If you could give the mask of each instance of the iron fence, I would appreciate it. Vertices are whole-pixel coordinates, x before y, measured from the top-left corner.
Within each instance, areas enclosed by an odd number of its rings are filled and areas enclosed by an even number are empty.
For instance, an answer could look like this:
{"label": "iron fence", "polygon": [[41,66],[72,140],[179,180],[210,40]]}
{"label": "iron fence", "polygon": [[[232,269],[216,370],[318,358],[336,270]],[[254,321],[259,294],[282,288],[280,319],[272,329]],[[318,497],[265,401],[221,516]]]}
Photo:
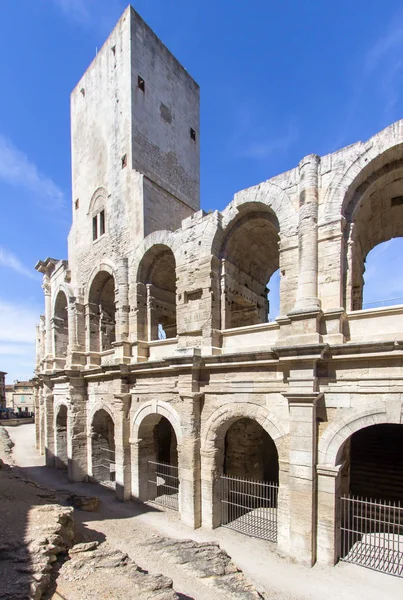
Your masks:
{"label": "iron fence", "polygon": [[221,516],[221,525],[250,536],[265,539],[273,542],[277,542],[277,506],[278,484],[257,481],[250,479],[243,479],[223,474],[220,478]]}
{"label": "iron fence", "polygon": [[379,501],[350,495],[341,497],[341,548],[340,559],[347,562],[354,563],[382,572],[403,577],[403,508],[400,502],[384,501]]}
{"label": "iron fence", "polygon": [[148,461],[148,497],[150,501],[171,509],[179,511],[179,486],[178,467],[165,463],[161,463],[153,461]]}

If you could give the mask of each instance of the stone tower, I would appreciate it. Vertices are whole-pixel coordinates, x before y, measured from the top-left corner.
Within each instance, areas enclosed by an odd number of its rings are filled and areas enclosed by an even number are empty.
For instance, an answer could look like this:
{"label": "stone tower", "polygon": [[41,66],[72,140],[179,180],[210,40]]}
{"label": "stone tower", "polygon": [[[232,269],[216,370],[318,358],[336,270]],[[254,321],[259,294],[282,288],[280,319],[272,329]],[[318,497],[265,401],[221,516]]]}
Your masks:
{"label": "stone tower", "polygon": [[119,257],[126,256],[148,233],[163,229],[174,230],[180,227],[181,221],[199,209],[199,87],[187,72],[130,5],[71,94],[73,222],[69,237],[69,266],[72,274],[77,273],[77,263],[86,273],[100,256],[106,255],[112,260],[115,256],[115,248],[119,246]]}

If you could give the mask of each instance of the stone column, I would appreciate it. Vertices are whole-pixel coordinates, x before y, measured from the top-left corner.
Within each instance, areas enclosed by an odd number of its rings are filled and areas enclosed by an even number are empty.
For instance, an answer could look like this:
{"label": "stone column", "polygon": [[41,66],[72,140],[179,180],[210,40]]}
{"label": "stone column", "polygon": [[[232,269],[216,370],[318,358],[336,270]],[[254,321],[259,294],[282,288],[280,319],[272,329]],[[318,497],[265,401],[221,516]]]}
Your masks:
{"label": "stone column", "polygon": [[311,566],[315,563],[316,529],[316,433],[317,429],[316,422],[316,403],[321,394],[304,392],[286,394],[289,406],[290,436],[290,463],[289,482],[290,504],[290,554],[299,562]]}
{"label": "stone column", "polygon": [[44,395],[45,417],[45,438],[44,442],[45,446],[45,462],[47,467],[55,467],[55,443],[54,420],[54,404],[53,391],[50,383],[46,382],[44,385]]}
{"label": "stone column", "polygon": [[92,368],[100,365],[100,324],[99,307],[93,303],[87,303],[85,306],[85,318],[86,340],[87,367]]}
{"label": "stone column", "polygon": [[40,393],[39,408],[39,413],[38,417],[39,423],[39,451],[40,455],[45,455],[45,407],[44,402],[43,391],[42,389]]}
{"label": "stone column", "polygon": [[340,505],[339,500],[342,465],[335,466],[327,465],[317,465],[318,484],[317,535],[317,560],[319,563],[326,564],[333,566],[337,561],[340,547]]}
{"label": "stone column", "polygon": [[87,455],[87,445],[88,441],[87,432],[87,394],[86,383],[77,373],[77,377],[71,376],[69,382],[69,391],[70,399],[68,415],[68,475],[69,481],[75,482],[86,481],[88,476]]}
{"label": "stone column", "polygon": [[45,359],[47,363],[47,369],[51,368],[51,360],[53,352],[53,338],[52,334],[53,330],[52,325],[52,316],[51,293],[50,278],[46,273],[43,278],[43,283],[42,287],[44,292],[45,302]]}
{"label": "stone column", "polygon": [[129,414],[131,395],[127,393],[114,395],[115,435],[115,468],[116,496],[118,500],[124,501],[131,499],[131,481],[130,446],[130,419]]}
{"label": "stone column", "polygon": [[130,363],[130,357],[131,345],[129,341],[129,322],[130,314],[129,295],[128,272],[128,258],[123,258],[119,261],[117,273],[117,286],[115,294],[117,311],[116,314],[116,342],[112,344],[114,345],[116,362],[121,363]]}
{"label": "stone column", "polygon": [[299,164],[300,181],[299,186],[299,215],[298,236],[299,252],[297,297],[294,311],[302,312],[316,310],[320,310],[320,302],[318,298],[318,231],[317,227],[318,211],[318,171],[320,159],[317,155],[312,154],[305,157]]}
{"label": "stone column", "polygon": [[68,306],[68,350],[66,367],[70,369],[79,368],[85,366],[85,324],[84,309],[83,305],[78,302],[76,297],[69,297]]}
{"label": "stone column", "polygon": [[183,403],[183,408],[181,412],[182,436],[178,459],[180,489],[179,508],[182,521],[194,529],[201,526],[201,492],[200,477],[201,473],[200,460],[200,415],[201,411],[200,406],[203,394],[188,392],[179,392]]}
{"label": "stone column", "polygon": [[147,295],[147,340],[145,341],[150,341],[158,339],[158,327],[155,321],[155,317],[154,298],[152,292],[153,287],[151,283],[146,285]]}

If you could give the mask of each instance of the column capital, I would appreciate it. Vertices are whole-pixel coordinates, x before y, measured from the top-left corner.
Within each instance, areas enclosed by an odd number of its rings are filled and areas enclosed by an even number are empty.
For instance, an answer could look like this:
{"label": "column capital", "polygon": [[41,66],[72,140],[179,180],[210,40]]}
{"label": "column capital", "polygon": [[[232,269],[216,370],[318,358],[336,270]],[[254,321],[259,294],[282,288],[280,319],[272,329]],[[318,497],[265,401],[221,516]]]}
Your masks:
{"label": "column capital", "polygon": [[290,392],[288,393],[282,393],[286,398],[288,402],[289,406],[304,406],[311,407],[316,406],[317,401],[323,396],[323,392]]}
{"label": "column capital", "polygon": [[337,478],[343,468],[345,463],[344,462],[340,464],[335,466],[333,465],[324,464],[320,465],[317,465],[316,469],[318,475],[333,478]]}

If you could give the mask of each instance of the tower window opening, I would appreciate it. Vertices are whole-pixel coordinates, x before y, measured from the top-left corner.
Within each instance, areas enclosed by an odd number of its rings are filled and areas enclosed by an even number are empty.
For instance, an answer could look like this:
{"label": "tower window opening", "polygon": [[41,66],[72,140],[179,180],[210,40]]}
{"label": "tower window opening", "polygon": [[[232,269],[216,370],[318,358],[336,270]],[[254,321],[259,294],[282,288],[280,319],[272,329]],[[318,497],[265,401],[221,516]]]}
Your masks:
{"label": "tower window opening", "polygon": [[98,236],[97,223],[97,216],[94,216],[92,222],[93,238],[94,242],[96,240]]}
{"label": "tower window opening", "polygon": [[126,167],[127,165],[127,154],[124,154],[121,159],[121,165],[122,169]]}
{"label": "tower window opening", "polygon": [[196,141],[196,131],[192,128],[190,128],[190,136],[193,141]]}
{"label": "tower window opening", "polygon": [[139,75],[138,76],[138,88],[143,92],[145,92],[145,82],[143,78]]}
{"label": "tower window opening", "polygon": [[99,231],[101,237],[105,232],[105,212],[103,209],[99,214]]}

